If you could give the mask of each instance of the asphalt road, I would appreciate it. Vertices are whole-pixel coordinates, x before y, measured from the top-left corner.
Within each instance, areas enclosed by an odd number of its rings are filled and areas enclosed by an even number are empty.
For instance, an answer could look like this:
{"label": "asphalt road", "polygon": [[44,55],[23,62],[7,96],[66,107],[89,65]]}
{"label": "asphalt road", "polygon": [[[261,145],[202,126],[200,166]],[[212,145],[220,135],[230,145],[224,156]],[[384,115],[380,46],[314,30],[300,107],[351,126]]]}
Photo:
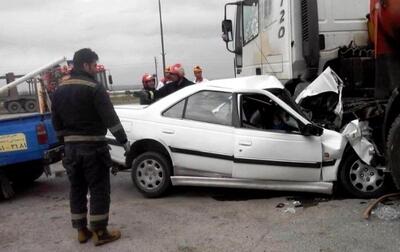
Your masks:
{"label": "asphalt road", "polygon": [[[157,199],[145,199],[132,185],[129,173],[119,173],[116,177],[112,176],[112,197],[110,227],[122,229],[122,237],[119,241],[96,248],[90,243],[81,245],[75,239],[75,231],[71,228],[68,197],[68,181],[66,175],[60,176],[42,177],[32,185],[17,188],[17,196],[9,201],[0,200],[0,251],[179,251],[183,252],[206,251],[366,251],[400,251],[400,221],[385,221],[374,216],[368,221],[362,219],[361,215],[369,201],[357,199],[336,199],[314,194],[299,194],[262,191],[197,188],[175,188],[168,197]],[[295,202],[294,195],[304,206],[293,207],[300,202]],[[63,171],[58,163],[55,170]]]}

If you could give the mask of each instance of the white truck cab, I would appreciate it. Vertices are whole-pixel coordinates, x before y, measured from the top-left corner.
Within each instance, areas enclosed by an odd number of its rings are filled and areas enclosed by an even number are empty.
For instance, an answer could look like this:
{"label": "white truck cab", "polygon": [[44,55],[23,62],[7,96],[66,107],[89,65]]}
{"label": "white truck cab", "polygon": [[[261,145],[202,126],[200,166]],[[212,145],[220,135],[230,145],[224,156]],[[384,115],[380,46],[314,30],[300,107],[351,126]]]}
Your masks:
{"label": "white truck cab", "polygon": [[[337,58],[339,47],[353,43],[360,47],[368,44],[368,29],[366,16],[369,12],[369,0],[245,0],[233,3],[228,3],[225,7],[225,19],[222,24],[223,32],[223,38],[227,45],[228,50],[235,53],[235,72],[237,76],[272,74],[282,81],[293,79],[305,73],[314,77],[322,71],[327,61]],[[232,21],[226,18],[232,13],[232,9],[235,9],[234,28],[232,26]]]}

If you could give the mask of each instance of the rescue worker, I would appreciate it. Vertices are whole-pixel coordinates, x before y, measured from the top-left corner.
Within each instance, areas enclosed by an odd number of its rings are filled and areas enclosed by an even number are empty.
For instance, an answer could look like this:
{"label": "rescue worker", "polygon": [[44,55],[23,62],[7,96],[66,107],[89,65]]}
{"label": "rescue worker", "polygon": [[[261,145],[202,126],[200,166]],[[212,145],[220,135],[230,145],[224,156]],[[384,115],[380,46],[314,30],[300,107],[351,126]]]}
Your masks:
{"label": "rescue worker", "polygon": [[[154,91],[156,90],[155,83],[155,79],[153,75],[147,73],[143,75],[142,80],[143,90],[148,91]],[[148,100],[150,99],[145,99],[144,97],[140,97],[140,104],[144,105],[152,103]]]}
{"label": "rescue worker", "polygon": [[165,69],[164,74],[165,72],[163,79],[162,77],[158,84],[156,89],[158,90],[162,88],[165,85],[170,83],[171,82],[170,77],[170,66],[167,66]]}
{"label": "rescue worker", "polygon": [[[130,147],[129,141],[105,89],[95,78],[98,55],[90,49],[85,48],[75,52],[73,59],[74,66],[69,79],[63,81],[55,92],[52,104],[52,121],[58,137],[65,143],[65,155],[63,159],[63,164],[67,172],[70,183],[70,205],[72,226],[78,230],[78,241],[85,244],[92,236],[95,246],[118,240],[122,233],[118,230],[108,231],[107,227],[109,218],[110,196],[110,175],[111,159],[105,136],[108,128],[116,139],[127,151]],[[90,196],[90,231],[87,227],[87,196],[89,190]]]}
{"label": "rescue worker", "polygon": [[203,74],[203,69],[199,66],[198,65],[193,68],[193,71],[195,78],[193,82],[197,84],[198,83],[200,83],[208,81],[207,79],[203,77],[202,72]]}
{"label": "rescue worker", "polygon": [[135,96],[139,96],[142,99],[147,99],[150,103],[154,101],[164,97],[180,89],[188,86],[193,84],[195,84],[184,77],[185,74],[184,69],[181,64],[175,64],[170,67],[170,73],[169,77],[171,81],[170,83],[164,86],[158,90],[152,91],[146,91],[146,90],[134,93]]}

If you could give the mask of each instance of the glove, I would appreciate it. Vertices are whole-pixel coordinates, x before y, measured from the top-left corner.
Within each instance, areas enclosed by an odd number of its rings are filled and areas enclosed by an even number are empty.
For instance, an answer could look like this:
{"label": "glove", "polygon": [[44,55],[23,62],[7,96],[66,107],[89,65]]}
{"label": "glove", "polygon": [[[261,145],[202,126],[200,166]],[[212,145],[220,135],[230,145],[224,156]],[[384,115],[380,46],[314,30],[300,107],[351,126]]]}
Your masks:
{"label": "glove", "polygon": [[125,157],[130,150],[131,146],[130,141],[126,141],[123,145],[123,147],[125,151],[124,155]]}

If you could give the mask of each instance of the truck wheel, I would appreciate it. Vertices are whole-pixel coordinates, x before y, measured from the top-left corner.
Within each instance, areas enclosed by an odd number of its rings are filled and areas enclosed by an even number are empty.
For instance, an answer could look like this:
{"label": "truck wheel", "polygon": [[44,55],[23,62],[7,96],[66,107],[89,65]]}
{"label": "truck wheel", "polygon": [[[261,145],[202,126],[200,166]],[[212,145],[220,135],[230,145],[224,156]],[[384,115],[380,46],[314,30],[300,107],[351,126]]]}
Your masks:
{"label": "truck wheel", "polygon": [[391,171],[393,179],[398,189],[400,189],[400,114],[393,123],[389,132],[387,143],[387,168]]}
{"label": "truck wheel", "polygon": [[6,108],[7,109],[9,113],[17,113],[21,112],[22,108],[21,104],[18,102],[16,101],[12,101],[7,103]]}
{"label": "truck wheel", "polygon": [[171,186],[171,181],[170,177],[171,171],[171,166],[169,161],[161,154],[154,152],[145,152],[137,157],[133,162],[132,167],[131,174],[132,180],[135,185],[142,194],[146,197],[152,198],[159,197],[165,194]]}
{"label": "truck wheel", "polygon": [[36,112],[38,107],[37,102],[34,100],[28,100],[24,103],[23,107],[26,112]]}
{"label": "truck wheel", "polygon": [[378,197],[382,195],[386,192],[387,188],[387,184],[385,181],[385,173],[381,170],[366,164],[358,157],[356,153],[350,152],[345,158],[341,166],[339,174],[340,184],[342,189],[348,194],[354,197],[359,198],[374,198]]}

